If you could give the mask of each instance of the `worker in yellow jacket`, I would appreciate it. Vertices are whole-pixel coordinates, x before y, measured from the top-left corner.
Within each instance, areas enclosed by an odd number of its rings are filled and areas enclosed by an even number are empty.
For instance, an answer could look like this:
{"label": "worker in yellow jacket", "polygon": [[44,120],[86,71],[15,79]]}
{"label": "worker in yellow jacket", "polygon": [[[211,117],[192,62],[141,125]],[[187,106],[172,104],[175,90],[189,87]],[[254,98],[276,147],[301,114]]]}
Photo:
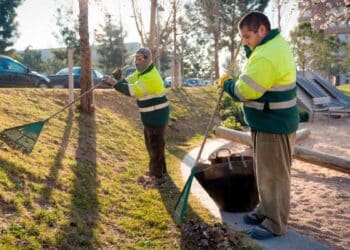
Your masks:
{"label": "worker in yellow jacket", "polygon": [[254,167],[259,194],[260,202],[254,211],[243,218],[246,223],[256,225],[250,232],[251,237],[257,239],[264,239],[284,234],[287,228],[290,206],[290,188],[291,184],[290,175],[297,128],[299,123],[299,115],[296,100],[296,69],[292,51],[285,39],[280,35],[278,30],[271,30],[269,20],[263,13],[254,11],[247,14],[239,22],[239,31],[245,45],[246,55],[248,59],[244,72],[237,81],[224,76],[219,79],[219,83],[227,93],[237,100],[242,102],[246,122],[251,129],[253,145]]}
{"label": "worker in yellow jacket", "polygon": [[109,76],[105,76],[103,81],[113,86],[118,91],[128,96],[132,96],[136,98],[142,122],[144,126],[144,137],[147,150],[150,158],[149,165],[149,175],[153,177],[160,178],[166,174],[166,165],[164,153],[165,143],[165,131],[169,116],[169,105],[165,90],[163,81],[158,71],[152,61],[152,56],[151,51],[147,48],[140,48],[136,53],[134,63],[135,63],[136,71],[125,79],[122,77],[122,73],[120,69],[113,73],[114,79]]}

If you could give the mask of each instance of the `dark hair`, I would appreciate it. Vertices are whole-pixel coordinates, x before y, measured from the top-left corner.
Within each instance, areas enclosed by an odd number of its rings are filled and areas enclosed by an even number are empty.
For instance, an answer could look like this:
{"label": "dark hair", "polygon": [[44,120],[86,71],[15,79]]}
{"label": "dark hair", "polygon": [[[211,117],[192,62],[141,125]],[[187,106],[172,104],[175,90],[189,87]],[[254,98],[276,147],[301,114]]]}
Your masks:
{"label": "dark hair", "polygon": [[269,31],[271,30],[271,26],[267,16],[265,15],[261,12],[255,11],[253,11],[249,13],[242,17],[238,24],[240,30],[241,29],[246,25],[249,31],[257,32],[260,26],[263,25],[266,27],[267,31]]}

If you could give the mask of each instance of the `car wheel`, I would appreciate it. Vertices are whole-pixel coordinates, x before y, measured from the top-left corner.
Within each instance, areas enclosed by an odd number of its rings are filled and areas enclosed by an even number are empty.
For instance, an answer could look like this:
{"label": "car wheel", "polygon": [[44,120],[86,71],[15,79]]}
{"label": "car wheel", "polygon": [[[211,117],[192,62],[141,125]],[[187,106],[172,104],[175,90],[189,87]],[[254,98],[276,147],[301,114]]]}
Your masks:
{"label": "car wheel", "polygon": [[52,88],[63,89],[64,87],[64,85],[54,85],[54,87]]}
{"label": "car wheel", "polygon": [[39,88],[48,88],[48,85],[46,83],[42,82],[40,83],[39,84]]}

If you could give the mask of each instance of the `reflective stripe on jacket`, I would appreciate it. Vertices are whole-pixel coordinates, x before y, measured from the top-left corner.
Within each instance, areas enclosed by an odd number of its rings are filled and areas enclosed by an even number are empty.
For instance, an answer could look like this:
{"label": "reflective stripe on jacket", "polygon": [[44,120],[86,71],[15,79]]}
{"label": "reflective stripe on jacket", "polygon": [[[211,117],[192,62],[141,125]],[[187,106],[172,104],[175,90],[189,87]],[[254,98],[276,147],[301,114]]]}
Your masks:
{"label": "reflective stripe on jacket", "polygon": [[142,121],[144,125],[152,127],[161,126],[165,125],[168,121],[169,113],[169,105],[165,90],[163,81],[159,73],[154,64],[150,64],[150,65],[145,71],[141,73],[137,71],[130,75],[126,80],[118,82],[115,86],[116,90],[126,95],[136,97]]}
{"label": "reflective stripe on jacket", "polygon": [[297,130],[299,120],[299,116],[296,101],[296,70],[293,55],[290,47],[277,30],[272,30],[250,54],[244,72],[236,82],[232,81],[227,81],[224,88],[231,96],[238,100],[243,102],[245,117],[247,123],[253,130],[274,133],[291,133]]}

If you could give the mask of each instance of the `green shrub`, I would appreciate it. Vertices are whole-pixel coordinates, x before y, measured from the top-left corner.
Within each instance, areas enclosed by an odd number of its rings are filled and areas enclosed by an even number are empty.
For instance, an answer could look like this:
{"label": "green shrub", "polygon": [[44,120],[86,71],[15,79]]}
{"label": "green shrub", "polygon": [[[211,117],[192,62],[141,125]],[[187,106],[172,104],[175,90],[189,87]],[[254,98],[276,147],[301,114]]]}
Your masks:
{"label": "green shrub", "polygon": [[231,116],[229,117],[225,120],[221,122],[221,126],[223,126],[227,128],[238,130],[242,131],[243,129],[242,125],[241,124],[241,123],[236,121],[235,117]]}
{"label": "green shrub", "polygon": [[299,116],[300,122],[307,122],[309,119],[309,114],[305,109],[299,108]]}
{"label": "green shrub", "polygon": [[245,126],[247,125],[244,119],[244,115],[242,110],[242,106],[241,103],[236,101],[231,97],[225,94],[220,111],[220,116],[222,120],[225,120],[231,117],[233,117],[235,118],[235,122],[237,122],[241,124],[241,126]]}

